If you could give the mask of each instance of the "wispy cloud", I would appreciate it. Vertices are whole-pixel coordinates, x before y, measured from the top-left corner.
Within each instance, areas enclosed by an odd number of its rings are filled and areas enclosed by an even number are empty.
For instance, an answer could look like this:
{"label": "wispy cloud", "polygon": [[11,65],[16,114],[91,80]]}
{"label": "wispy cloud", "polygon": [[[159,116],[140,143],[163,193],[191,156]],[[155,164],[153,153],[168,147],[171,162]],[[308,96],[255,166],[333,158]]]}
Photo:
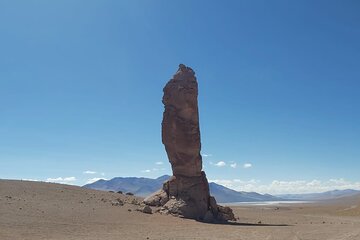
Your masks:
{"label": "wispy cloud", "polygon": [[87,184],[93,183],[99,180],[103,179],[104,180],[108,180],[104,178],[90,178],[92,179],[88,179],[86,183]]}
{"label": "wispy cloud", "polygon": [[360,182],[352,182],[342,178],[338,179],[330,179],[326,181],[321,181],[316,179],[308,181],[302,180],[288,181],[274,180],[269,183],[263,183],[259,180],[251,179],[252,180],[229,179],[219,179],[209,180],[209,182],[214,182],[220,184],[238,191],[256,192],[263,193],[276,194],[299,193],[308,193],[323,192],[337,189],[340,190],[349,189],[353,189],[360,190]]}
{"label": "wispy cloud", "polygon": [[226,164],[224,161],[220,161],[214,164],[214,165],[219,167],[223,167],[227,165]]}
{"label": "wispy cloud", "polygon": [[223,167],[228,166],[232,168],[237,168],[237,163],[232,161],[231,161],[227,163],[224,161],[219,161],[215,163],[211,161],[210,160],[209,164],[217,167]]}
{"label": "wispy cloud", "polygon": [[152,171],[149,169],[145,169],[147,170],[143,170],[140,172],[145,173],[150,173]]}
{"label": "wispy cloud", "polygon": [[70,184],[74,183],[77,179],[74,177],[59,177],[55,178],[47,178],[46,181],[47,182],[59,183],[66,184]]}
{"label": "wispy cloud", "polygon": [[245,163],[243,166],[243,168],[248,169],[246,168],[251,168],[252,166],[252,164],[250,163]]}
{"label": "wispy cloud", "polygon": [[161,161],[159,161],[154,163],[157,165],[163,165],[163,162]]}
{"label": "wispy cloud", "polygon": [[39,181],[41,180],[35,179],[20,179],[23,181]]}
{"label": "wispy cloud", "polygon": [[211,157],[213,155],[211,154],[202,154],[203,157]]}
{"label": "wispy cloud", "polygon": [[82,173],[84,174],[94,174],[98,173],[95,171],[87,170]]}

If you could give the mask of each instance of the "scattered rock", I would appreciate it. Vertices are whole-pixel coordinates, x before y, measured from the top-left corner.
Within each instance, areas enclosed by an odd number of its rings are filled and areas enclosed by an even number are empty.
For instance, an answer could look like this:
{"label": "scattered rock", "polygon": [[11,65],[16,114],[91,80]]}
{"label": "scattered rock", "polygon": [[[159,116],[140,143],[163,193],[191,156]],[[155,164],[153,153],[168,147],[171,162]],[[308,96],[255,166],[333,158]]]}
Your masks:
{"label": "scattered rock", "polygon": [[124,203],[121,199],[117,199],[111,202],[112,206],[123,206],[124,204]]}
{"label": "scattered rock", "polygon": [[150,214],[154,213],[153,212],[151,207],[147,205],[145,205],[141,207],[137,210],[143,213]]}
{"label": "scattered rock", "polygon": [[154,194],[149,196],[150,197],[145,198],[143,202],[150,206],[161,206],[165,205],[168,200],[168,194],[164,191],[161,189]]}
{"label": "scattered rock", "polygon": [[133,196],[134,194],[130,192],[127,192],[126,195]]}
{"label": "scattered rock", "polygon": [[229,207],[222,206],[218,205],[218,212],[217,219],[221,221],[236,220],[231,208]]}
{"label": "scattered rock", "polygon": [[121,191],[117,191],[117,193],[122,194],[124,193]]}
{"label": "scattered rock", "polygon": [[140,202],[136,199],[132,199],[131,202],[131,204],[136,205],[140,205]]}

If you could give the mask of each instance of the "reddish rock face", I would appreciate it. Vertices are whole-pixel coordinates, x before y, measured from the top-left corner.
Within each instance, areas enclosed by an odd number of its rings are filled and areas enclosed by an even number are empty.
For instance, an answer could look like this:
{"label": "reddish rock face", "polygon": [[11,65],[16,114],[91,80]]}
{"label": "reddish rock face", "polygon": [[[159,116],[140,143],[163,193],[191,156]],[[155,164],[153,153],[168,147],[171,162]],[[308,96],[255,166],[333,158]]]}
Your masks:
{"label": "reddish rock face", "polygon": [[198,86],[194,71],[190,68],[180,63],[178,71],[166,85],[163,90],[164,91],[163,102],[165,108],[163,116],[162,127],[162,141],[165,146],[166,151],[173,170],[173,175],[169,180],[164,183],[163,188],[145,199],[143,202],[149,205],[161,207],[160,212],[209,222],[233,220],[235,219],[231,209],[227,207],[218,206],[215,199],[210,196],[208,182],[205,174],[202,170],[202,158],[200,154],[201,147],[200,136],[198,106]]}
{"label": "reddish rock face", "polygon": [[197,98],[198,96],[198,86],[194,72],[191,68],[180,65],[179,69],[172,79],[167,83],[163,90],[164,91],[163,102],[165,109],[163,116],[162,127],[162,141],[164,145],[175,176],[179,175],[184,176],[201,176],[202,160],[200,153],[201,148],[199,123],[198,104]]}

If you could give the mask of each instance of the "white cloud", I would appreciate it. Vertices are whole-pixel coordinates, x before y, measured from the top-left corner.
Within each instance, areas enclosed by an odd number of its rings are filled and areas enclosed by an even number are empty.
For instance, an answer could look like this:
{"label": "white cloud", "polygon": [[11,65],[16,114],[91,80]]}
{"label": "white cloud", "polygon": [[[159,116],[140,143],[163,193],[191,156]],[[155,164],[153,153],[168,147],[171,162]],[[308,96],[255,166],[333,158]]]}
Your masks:
{"label": "white cloud", "polygon": [[219,179],[212,180],[210,179],[209,178],[209,182],[213,182],[224,186],[229,188],[233,188],[233,180]]}
{"label": "white cloud", "polygon": [[224,161],[221,161],[217,162],[215,165],[214,163],[215,166],[222,167],[226,166],[226,163]]}
{"label": "white cloud", "polygon": [[41,180],[36,179],[20,179],[23,181],[36,181],[37,182]]}
{"label": "white cloud", "polygon": [[60,177],[56,178],[47,178],[46,181],[47,182],[59,183],[64,184],[70,184],[74,183],[77,179],[74,177]]}
{"label": "white cloud", "polygon": [[202,154],[203,157],[211,157],[213,155],[211,154]]}
{"label": "white cloud", "polygon": [[152,171],[149,169],[145,169],[147,170],[143,170],[140,172],[146,173],[150,173]]}
{"label": "white cloud", "polygon": [[250,163],[245,163],[243,166],[243,168],[251,168],[252,166],[252,164]]}
{"label": "white cloud", "polygon": [[232,168],[236,168],[237,167],[237,163],[231,163],[230,166]]}
{"label": "white cloud", "polygon": [[88,179],[86,183],[87,184],[93,183],[99,180],[104,179],[102,180],[106,180],[108,179],[100,178],[90,178],[92,179]]}
{"label": "white cloud", "polygon": [[256,192],[263,193],[275,194],[298,193],[310,193],[330,191],[336,189],[340,190],[349,189],[353,189],[360,190],[360,182],[352,182],[342,178],[338,179],[331,179],[324,181],[316,180],[316,179],[308,181],[304,180],[286,181],[274,180],[271,182],[265,184],[258,180],[253,179],[249,180],[231,179],[221,179],[209,180],[209,182],[214,182],[220,184],[238,191]]}
{"label": "white cloud", "polygon": [[154,163],[157,165],[162,165],[164,163],[160,161],[159,161]]}
{"label": "white cloud", "polygon": [[94,171],[86,170],[88,171],[84,171],[83,174],[95,174],[98,172]]}

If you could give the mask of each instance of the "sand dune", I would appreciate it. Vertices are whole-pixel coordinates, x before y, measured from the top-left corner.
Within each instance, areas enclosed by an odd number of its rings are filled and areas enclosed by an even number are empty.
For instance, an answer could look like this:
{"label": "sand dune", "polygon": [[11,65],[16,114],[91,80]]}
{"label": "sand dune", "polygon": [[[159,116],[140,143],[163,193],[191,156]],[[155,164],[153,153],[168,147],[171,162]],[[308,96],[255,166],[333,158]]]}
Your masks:
{"label": "sand dune", "polygon": [[[315,239],[322,240],[337,239],[360,240],[360,196],[332,201],[325,204],[316,204],[265,206],[233,207],[235,213],[239,220],[229,224],[209,224],[157,214],[145,214],[136,210],[141,199],[132,196],[86,189],[74,186],[38,182],[7,180],[0,180],[0,240],[37,239],[57,240],[64,239],[112,239],[209,239],[278,240]],[[115,203],[124,202],[122,206]]]}

